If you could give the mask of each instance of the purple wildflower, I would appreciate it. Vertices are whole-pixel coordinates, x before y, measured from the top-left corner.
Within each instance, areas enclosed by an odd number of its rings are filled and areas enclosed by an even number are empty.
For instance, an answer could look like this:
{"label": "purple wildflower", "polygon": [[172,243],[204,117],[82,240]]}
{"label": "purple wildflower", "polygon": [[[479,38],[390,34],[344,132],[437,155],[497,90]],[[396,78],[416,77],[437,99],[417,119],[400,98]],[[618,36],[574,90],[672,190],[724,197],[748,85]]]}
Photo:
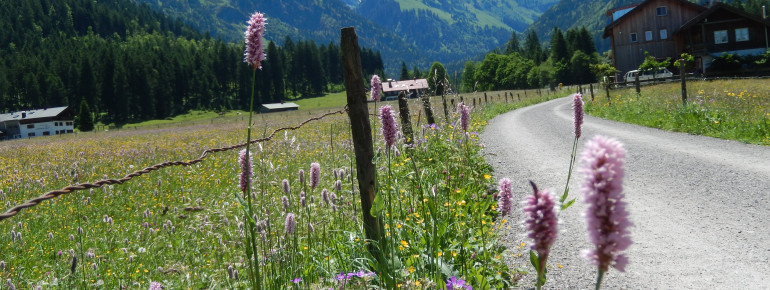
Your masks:
{"label": "purple wildflower", "polygon": [[398,131],[398,127],[395,116],[393,113],[393,108],[389,105],[385,105],[380,108],[380,118],[382,126],[381,131],[386,143],[387,147],[389,148],[395,144],[397,137]]}
{"label": "purple wildflower", "polygon": [[335,186],[335,190],[340,191],[342,190],[342,185],[341,180],[337,180],[335,183],[334,188]]}
{"label": "purple wildflower", "polygon": [[163,288],[162,284],[158,282],[151,282],[149,286],[148,290],[162,290]]}
{"label": "purple wildflower", "polygon": [[[558,223],[557,214],[554,207],[555,203],[552,198],[551,193],[547,190],[539,190],[534,183],[530,181],[533,188],[534,194],[527,197],[526,201],[527,205],[524,209],[526,216],[525,223],[529,232],[528,237],[532,239],[534,243],[531,249],[538,253],[540,257],[540,263],[541,267],[545,267],[548,253],[549,254],[550,248],[556,239],[558,231],[557,228]],[[538,269],[540,272],[542,269]]]}
{"label": "purple wildflower", "polygon": [[307,206],[306,199],[306,195],[304,191],[301,191],[300,194],[300,199],[301,205],[303,208]]}
{"label": "purple wildflower", "polygon": [[464,280],[456,278],[457,277],[453,276],[452,277],[446,280],[446,289],[449,290],[456,290],[465,289],[470,290],[474,289],[469,285],[466,285]]}
{"label": "purple wildflower", "polygon": [[371,91],[370,95],[372,100],[377,101],[379,101],[381,96],[382,87],[380,78],[376,75],[373,75],[370,82],[371,87]]}
{"label": "purple wildflower", "polygon": [[282,196],[282,203],[285,211],[288,211],[289,207],[289,200],[287,196]]}
{"label": "purple wildflower", "polygon": [[262,41],[263,36],[265,31],[266,19],[262,13],[256,12],[251,17],[248,22],[247,30],[245,32],[245,39],[246,47],[244,53],[244,61],[252,66],[253,69],[262,68],[261,61],[265,60],[266,58]]}
{"label": "purple wildflower", "polygon": [[296,222],[295,219],[295,215],[292,213],[287,213],[285,219],[285,230],[287,234],[293,234],[295,229]]}
{"label": "purple wildflower", "polygon": [[504,178],[499,181],[500,198],[499,203],[500,212],[502,217],[509,215],[511,211],[513,206],[513,202],[512,185],[510,179]]}
{"label": "purple wildflower", "polygon": [[607,271],[610,266],[623,272],[628,261],[626,255],[620,254],[632,244],[628,227],[632,225],[628,219],[622,184],[624,173],[623,165],[626,152],[622,143],[612,138],[601,136],[596,136],[588,141],[581,157],[583,164],[580,170],[585,177],[584,181],[581,185],[581,190],[588,207],[585,213],[589,240],[595,245],[595,249],[584,251],[584,255],[603,272]]}
{"label": "purple wildflower", "polygon": [[288,180],[287,179],[283,179],[282,182],[282,187],[284,194],[289,194],[290,192],[290,185]]}
{"label": "purple wildflower", "polygon": [[323,189],[321,194],[322,196],[322,198],[326,205],[329,205],[329,198],[328,191],[325,189]]}
{"label": "purple wildflower", "polygon": [[310,177],[310,185],[312,189],[314,189],[318,186],[320,178],[320,164],[316,162],[312,163],[311,162]]}
{"label": "purple wildflower", "polygon": [[301,282],[303,280],[301,279],[303,278],[300,277],[296,278],[290,281],[293,282],[291,283],[297,284]]}
{"label": "purple wildflower", "polygon": [[459,111],[460,111],[460,116],[461,126],[462,130],[467,132],[468,130],[469,125],[470,121],[470,114],[469,109],[463,102],[459,102],[457,106]]}
{"label": "purple wildflower", "polygon": [[253,166],[251,154],[247,154],[247,151],[244,149],[240,151],[239,158],[239,163],[241,171],[240,178],[240,188],[242,192],[246,193],[250,186],[250,179],[253,174]]}
{"label": "purple wildflower", "polygon": [[299,181],[303,186],[305,182],[305,171],[303,169],[299,169],[298,173]]}
{"label": "purple wildflower", "polygon": [[574,130],[575,138],[581,138],[581,129],[584,116],[582,94],[578,93],[573,96],[574,123]]}

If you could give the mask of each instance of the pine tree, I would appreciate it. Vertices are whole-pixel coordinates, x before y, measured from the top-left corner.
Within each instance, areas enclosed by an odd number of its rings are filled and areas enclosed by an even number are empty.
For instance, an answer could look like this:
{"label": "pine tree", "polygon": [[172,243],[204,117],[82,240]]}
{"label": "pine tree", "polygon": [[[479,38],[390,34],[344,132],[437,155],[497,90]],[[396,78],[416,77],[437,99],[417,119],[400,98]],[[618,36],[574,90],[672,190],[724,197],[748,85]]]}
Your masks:
{"label": "pine tree", "polygon": [[400,80],[406,80],[410,79],[409,74],[409,72],[406,66],[405,62],[402,61],[401,65],[401,69]]}
{"label": "pine tree", "polygon": [[442,64],[438,62],[434,62],[431,67],[428,73],[427,81],[428,81],[430,91],[434,92],[434,95],[439,96],[445,94],[445,86],[446,70]]}
{"label": "pine tree", "polygon": [[526,36],[525,42],[524,44],[524,48],[522,52],[523,56],[534,61],[538,65],[544,60],[542,57],[543,51],[542,53],[542,48],[537,35],[533,29],[530,29]]}
{"label": "pine tree", "polygon": [[511,54],[515,52],[520,52],[520,44],[518,38],[518,33],[515,31],[513,31],[510,39],[507,44],[505,53],[507,54]]}
{"label": "pine tree", "polygon": [[78,118],[78,122],[77,127],[79,131],[84,132],[92,131],[94,128],[94,123],[92,113],[88,104],[84,97],[81,101],[79,113]]}

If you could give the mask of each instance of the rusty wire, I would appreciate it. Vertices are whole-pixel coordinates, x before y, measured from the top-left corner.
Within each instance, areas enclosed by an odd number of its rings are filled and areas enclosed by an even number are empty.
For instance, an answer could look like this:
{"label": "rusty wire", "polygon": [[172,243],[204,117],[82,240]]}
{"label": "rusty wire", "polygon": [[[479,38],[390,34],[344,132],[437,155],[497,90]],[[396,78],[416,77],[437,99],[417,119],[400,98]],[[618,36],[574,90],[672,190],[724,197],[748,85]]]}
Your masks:
{"label": "rusty wire", "polygon": [[105,185],[121,184],[134,178],[166,167],[175,166],[189,166],[203,161],[210,153],[214,153],[236,149],[243,147],[248,143],[252,144],[271,140],[276,134],[282,131],[292,130],[296,130],[308,123],[312,121],[318,121],[329,115],[340,114],[347,112],[347,105],[344,109],[337,111],[328,113],[312,118],[306,120],[296,126],[279,128],[275,130],[268,136],[260,139],[256,139],[239,144],[226,147],[210,149],[205,150],[198,159],[187,161],[169,161],[150,166],[127,175],[119,179],[105,179],[90,183],[83,183],[75,185],[71,185],[58,190],[54,190],[43,194],[35,198],[28,200],[21,204],[15,206],[0,215],[0,221],[10,218],[18,214],[21,210],[36,206],[42,202],[65,194],[88,189],[101,187]]}

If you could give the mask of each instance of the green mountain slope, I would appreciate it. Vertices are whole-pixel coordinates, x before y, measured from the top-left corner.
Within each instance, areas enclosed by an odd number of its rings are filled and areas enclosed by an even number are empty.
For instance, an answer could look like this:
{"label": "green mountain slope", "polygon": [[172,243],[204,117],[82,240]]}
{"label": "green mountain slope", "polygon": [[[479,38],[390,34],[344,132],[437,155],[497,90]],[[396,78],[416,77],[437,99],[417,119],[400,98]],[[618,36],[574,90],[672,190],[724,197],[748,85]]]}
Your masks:
{"label": "green mountain slope", "polygon": [[250,13],[257,10],[265,13],[269,19],[267,38],[282,44],[285,37],[289,36],[293,39],[309,39],[319,43],[337,42],[339,38],[339,28],[349,26],[355,26],[362,45],[381,51],[386,68],[390,75],[395,75],[401,61],[424,68],[428,67],[433,60],[446,63],[457,62],[486,52],[506,42],[513,30],[522,31],[557,0],[324,0],[134,0],[147,3],[153,7],[214,35],[229,40],[240,40],[245,23]]}
{"label": "green mountain slope", "polygon": [[606,14],[608,10],[618,7],[634,3],[641,2],[637,0],[562,0],[543,13],[531,26],[538,35],[541,41],[549,41],[554,26],[559,27],[563,32],[570,28],[577,28],[581,26],[585,26],[593,36],[597,50],[601,52],[610,49],[609,40],[600,38],[604,28],[610,21]]}

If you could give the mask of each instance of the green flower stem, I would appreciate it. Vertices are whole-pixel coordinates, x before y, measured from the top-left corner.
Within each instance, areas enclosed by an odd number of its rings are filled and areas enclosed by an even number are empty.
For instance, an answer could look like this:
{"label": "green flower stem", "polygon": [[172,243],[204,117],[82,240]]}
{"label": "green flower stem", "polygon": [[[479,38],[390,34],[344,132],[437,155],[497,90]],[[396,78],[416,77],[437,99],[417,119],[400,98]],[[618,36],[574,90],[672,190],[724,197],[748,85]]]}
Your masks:
{"label": "green flower stem", "polygon": [[601,270],[601,268],[598,272],[596,284],[595,289],[598,290],[601,288],[601,283],[604,275],[604,271]]}

